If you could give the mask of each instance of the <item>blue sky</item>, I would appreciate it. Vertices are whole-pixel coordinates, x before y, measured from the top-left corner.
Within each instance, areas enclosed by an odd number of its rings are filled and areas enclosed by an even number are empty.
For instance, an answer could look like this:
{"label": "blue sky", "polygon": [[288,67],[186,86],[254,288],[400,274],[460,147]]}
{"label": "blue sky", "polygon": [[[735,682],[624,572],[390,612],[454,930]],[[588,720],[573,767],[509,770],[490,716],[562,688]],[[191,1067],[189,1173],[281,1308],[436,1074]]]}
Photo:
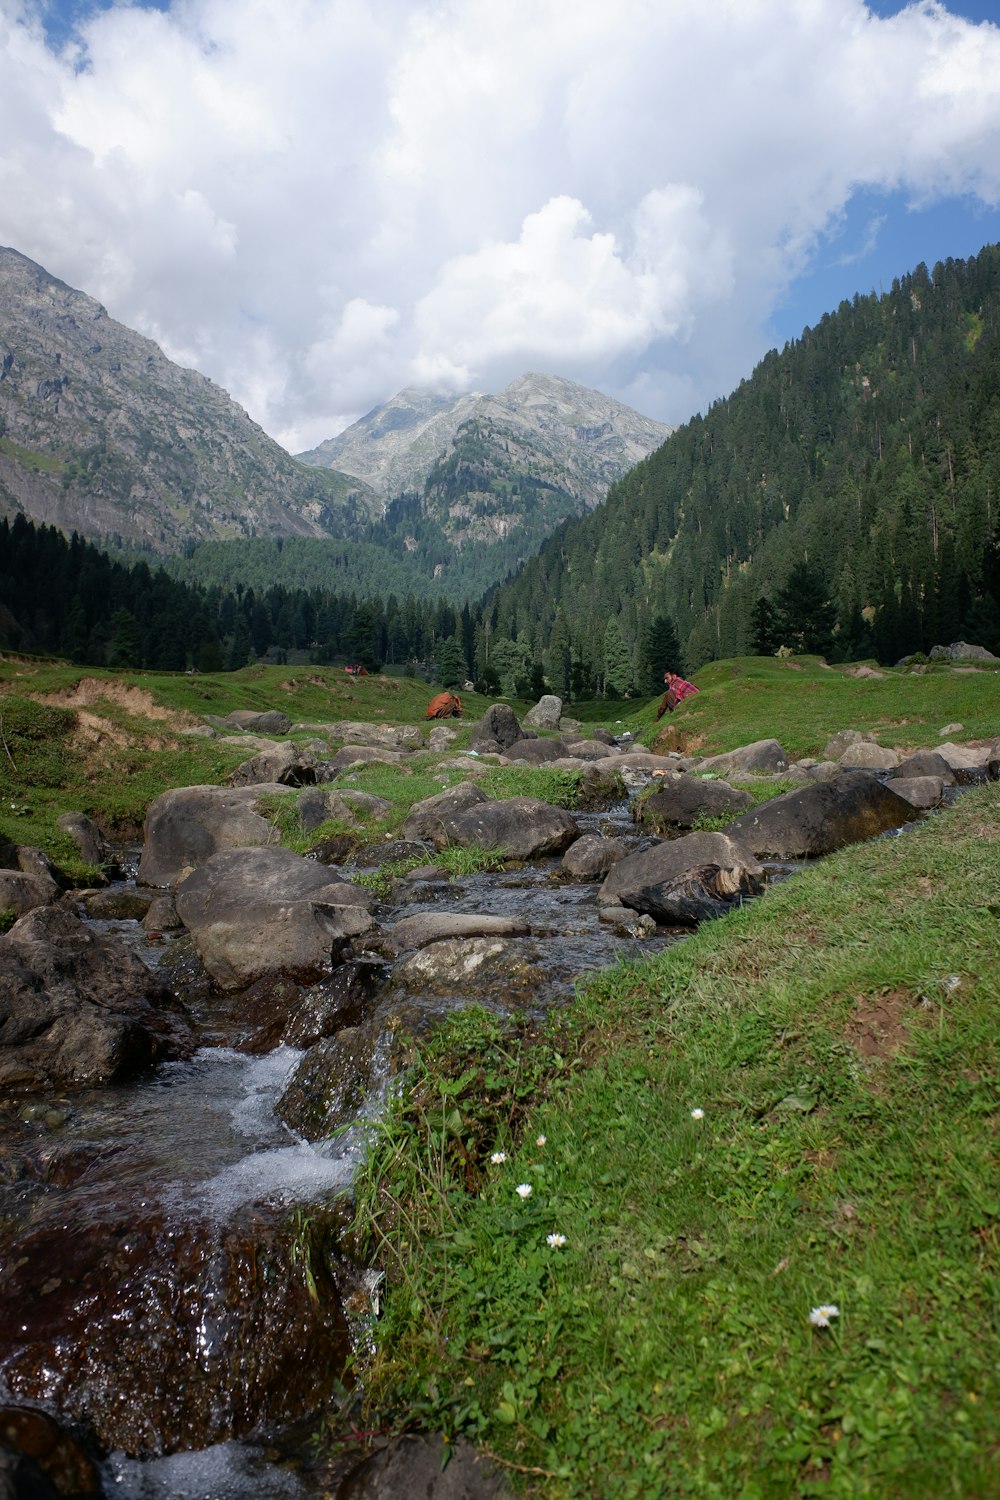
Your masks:
{"label": "blue sky", "polygon": [[858,292],[878,291],[922,261],[969,257],[1000,234],[1000,4],[823,0],[703,0],[672,4],[638,0],[503,0],[143,0],[0,0],[0,242],[18,249],[229,390],[260,424],[293,452],[313,446],[406,386],[495,391],[526,370],[550,371],[598,388],[665,422],[679,422],[733,388],[761,357]]}

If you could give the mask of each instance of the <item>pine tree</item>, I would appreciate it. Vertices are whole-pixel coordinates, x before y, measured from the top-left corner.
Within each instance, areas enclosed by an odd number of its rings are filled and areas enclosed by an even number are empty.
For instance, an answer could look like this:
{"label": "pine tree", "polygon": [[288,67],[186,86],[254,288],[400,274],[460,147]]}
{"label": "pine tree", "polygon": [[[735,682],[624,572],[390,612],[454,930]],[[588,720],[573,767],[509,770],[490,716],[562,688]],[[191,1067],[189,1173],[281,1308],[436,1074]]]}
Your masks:
{"label": "pine tree", "polygon": [[623,637],[617,616],[611,615],[608,620],[605,631],[603,652],[605,693],[609,695],[623,697],[633,690],[633,671],[629,652]]}

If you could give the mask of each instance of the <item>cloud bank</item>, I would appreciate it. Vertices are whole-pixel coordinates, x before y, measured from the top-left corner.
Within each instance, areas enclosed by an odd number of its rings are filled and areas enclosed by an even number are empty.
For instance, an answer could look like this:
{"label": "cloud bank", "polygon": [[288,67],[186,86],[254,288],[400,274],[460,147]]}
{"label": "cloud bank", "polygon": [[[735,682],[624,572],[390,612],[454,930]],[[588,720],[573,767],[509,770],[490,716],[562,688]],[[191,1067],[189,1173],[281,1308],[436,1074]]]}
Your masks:
{"label": "cloud bank", "polygon": [[493,8],[472,0],[179,0],[164,12],[126,3],[90,15],[58,54],[45,43],[43,0],[0,0],[0,239],[101,300],[115,317],[157,339],[171,357],[211,375],[293,452],[315,444],[409,383],[494,390],[524,369],[546,369],[609,391],[661,420],[679,420],[733,386],[765,349],[769,315],[859,192],[901,193],[917,205],[965,195],[1000,204],[1000,28],[961,20],[933,2],[879,20],[858,0],[700,0],[698,7],[651,0],[509,0]]}

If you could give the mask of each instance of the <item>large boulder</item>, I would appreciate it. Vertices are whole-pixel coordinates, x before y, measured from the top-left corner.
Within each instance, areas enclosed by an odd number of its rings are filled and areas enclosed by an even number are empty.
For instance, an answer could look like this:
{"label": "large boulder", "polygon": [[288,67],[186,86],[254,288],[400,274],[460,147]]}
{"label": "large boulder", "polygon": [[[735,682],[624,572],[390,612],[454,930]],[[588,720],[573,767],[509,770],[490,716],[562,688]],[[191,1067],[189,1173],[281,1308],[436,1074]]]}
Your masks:
{"label": "large boulder", "polygon": [[956,778],[951,766],[938,750],[920,749],[895,766],[894,778],[913,778],[936,777],[945,785],[954,785]]}
{"label": "large boulder", "polygon": [[208,973],[222,989],[234,989],[267,975],[286,974],[292,977],[319,977],[339,961],[346,943],[374,925],[367,908],[373,894],[343,882],[331,881],[327,867],[277,846],[217,852],[176,887],[176,908]]}
{"label": "large boulder", "polygon": [[448,819],[445,839],[430,835],[439,848],[447,841],[463,847],[480,846],[487,849],[497,849],[511,859],[525,859],[563,852],[579,835],[579,828],[574,818],[566,811],[532,797],[516,797],[501,801],[485,800]]}
{"label": "large boulder", "polygon": [[0,1092],[92,1087],[129,1079],[159,1061],[188,1055],[193,1046],[187,1020],[169,989],[136,955],[111,935],[100,933],[61,907],[45,906],[20,918],[0,941]]}
{"label": "large boulder", "polygon": [[652,848],[630,856],[614,866],[603,883],[598,898],[603,902],[618,902],[665,925],[693,925],[706,918],[722,915],[742,896],[756,894],[762,889],[763,870],[746,847],[727,833],[692,833],[675,840],[660,842]]}
{"label": "large boulder", "polygon": [[245,733],[267,735],[285,735],[291,730],[292,722],[288,716],[279,710],[260,711],[250,710],[234,710],[222,721],[226,728]]}
{"label": "large boulder", "polygon": [[413,804],[407,817],[402,826],[402,833],[405,838],[419,840],[430,839],[440,848],[446,844],[448,823],[454,817],[472,807],[489,800],[484,792],[471,782],[463,782]]}
{"label": "large boulder", "polygon": [[483,743],[496,744],[505,750],[524,737],[519,722],[509,705],[502,703],[494,703],[489,708],[476,728],[472,742],[472,747],[478,749]]}
{"label": "large boulder", "polygon": [[567,749],[560,739],[523,739],[509,746],[504,752],[506,759],[512,762],[523,762],[529,764],[541,764],[562,759],[567,756]]}
{"label": "large boulder", "polygon": [[699,771],[710,771],[723,776],[733,774],[777,774],[786,771],[789,763],[787,755],[780,743],[773,739],[764,739],[738,748],[732,751],[702,759],[699,764]]}
{"label": "large boulder", "polygon": [[319,763],[311,752],[292,742],[287,742],[275,745],[244,762],[233,771],[229,779],[232,786],[239,787],[273,783],[293,787],[313,786],[319,778]]}
{"label": "large boulder", "polygon": [[863,769],[875,771],[890,771],[898,767],[902,758],[898,750],[878,745],[875,741],[863,740],[847,747],[839,757],[839,765],[845,769]]}
{"label": "large boulder", "polygon": [[320,728],[333,740],[347,745],[351,744],[407,752],[421,748],[423,744],[423,733],[417,726],[399,726],[352,721],[340,721],[326,726],[302,726]]}
{"label": "large boulder", "polygon": [[20,870],[0,868],[0,912],[11,912],[18,918],[39,907],[51,904],[61,896],[61,889],[51,877],[28,874]]}
{"label": "large boulder", "polygon": [[358,790],[323,787],[304,789],[297,800],[300,824],[305,831],[313,831],[327,821],[339,821],[350,827],[358,827],[365,819],[382,817],[389,812],[392,804],[386,799]]}
{"label": "large boulder", "polygon": [[938,752],[954,773],[955,781],[960,784],[972,784],[987,778],[990,757],[995,753],[990,745],[958,744],[946,741],[939,746]]}
{"label": "large boulder", "polygon": [[546,694],[542,696],[538,702],[525,714],[523,723],[535,729],[545,729],[558,730],[563,706],[562,699],[555,695]]}
{"label": "large boulder", "polygon": [[[328,761],[324,762],[324,774],[332,779],[346,771],[368,764],[375,763],[400,766],[406,755],[403,751],[360,745],[347,745],[332,756]],[[405,767],[405,774],[410,774],[409,769]]]}
{"label": "large boulder", "polygon": [[707,781],[695,775],[680,773],[660,780],[655,791],[634,804],[633,812],[634,820],[643,827],[661,833],[677,828],[691,829],[700,817],[733,818],[750,806],[753,800],[748,792],[729,786],[725,781]]}
{"label": "large boulder", "polygon": [[604,877],[611,868],[634,852],[633,846],[624,839],[593,834],[584,834],[569,847],[563,857],[561,867],[565,874],[576,880],[591,880]]}
{"label": "large boulder", "polygon": [[946,646],[936,645],[928,654],[930,660],[962,660],[997,661],[997,657],[987,649],[979,645],[962,642],[956,642]]}
{"label": "large boulder", "polygon": [[276,1112],[289,1128],[307,1139],[316,1140],[328,1136],[339,1127],[356,1119],[363,1107],[385,1086],[394,1037],[391,1029],[373,1022],[364,1025],[346,1027],[312,1045],[294,1070],[276,1106]]}
{"label": "large boulder", "polygon": [[808,858],[828,854],[846,845],[861,842],[918,818],[919,811],[873,776],[862,772],[845,772],[835,779],[794,789],[775,798],[742,815],[729,826],[728,832],[756,855],[788,859]]}
{"label": "large boulder", "polygon": [[140,884],[167,888],[219,850],[265,845],[276,840],[270,819],[259,810],[261,798],[268,794],[285,793],[287,788],[272,784],[263,786],[236,788],[199,786],[171,789],[154,799],[147,811],[144,828],[144,844],[137,877]]}
{"label": "large boulder", "polygon": [[57,818],[57,826],[68,834],[76,846],[82,859],[87,863],[99,867],[109,859],[111,852],[110,845],[94,821],[85,814],[78,812],[68,812]]}

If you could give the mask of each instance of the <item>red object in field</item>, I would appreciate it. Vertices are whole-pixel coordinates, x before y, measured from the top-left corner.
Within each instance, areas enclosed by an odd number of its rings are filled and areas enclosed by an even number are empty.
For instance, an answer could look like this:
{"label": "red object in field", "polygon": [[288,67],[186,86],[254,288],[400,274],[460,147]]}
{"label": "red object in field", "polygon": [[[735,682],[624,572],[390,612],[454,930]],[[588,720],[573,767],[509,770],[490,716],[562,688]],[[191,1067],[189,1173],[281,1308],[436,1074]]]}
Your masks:
{"label": "red object in field", "polygon": [[462,712],[461,698],[454,694],[443,692],[434,697],[429,704],[425,715],[426,719],[441,719],[460,716]]}
{"label": "red object in field", "polygon": [[355,664],[344,668],[345,673],[354,676],[364,676],[369,675],[366,669],[360,664]]}

